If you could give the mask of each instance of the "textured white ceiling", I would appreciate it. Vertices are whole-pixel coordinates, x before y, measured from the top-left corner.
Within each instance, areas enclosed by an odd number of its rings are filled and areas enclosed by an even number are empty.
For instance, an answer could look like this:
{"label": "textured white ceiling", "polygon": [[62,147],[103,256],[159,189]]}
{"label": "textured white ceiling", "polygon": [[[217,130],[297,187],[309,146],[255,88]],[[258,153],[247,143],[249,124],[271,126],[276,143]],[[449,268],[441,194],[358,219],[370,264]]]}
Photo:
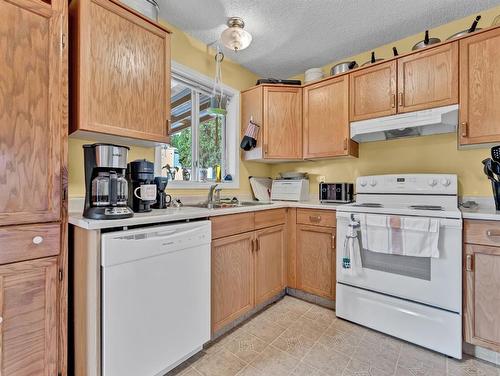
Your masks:
{"label": "textured white ceiling", "polygon": [[229,16],[241,16],[246,24],[245,28],[253,35],[253,41],[249,48],[240,52],[225,51],[225,55],[263,77],[284,78],[304,72],[307,68],[321,66],[408,36],[494,6],[499,4],[500,0],[314,0],[160,0],[160,17],[198,39],[208,44],[217,40],[221,32],[226,28],[225,23]]}

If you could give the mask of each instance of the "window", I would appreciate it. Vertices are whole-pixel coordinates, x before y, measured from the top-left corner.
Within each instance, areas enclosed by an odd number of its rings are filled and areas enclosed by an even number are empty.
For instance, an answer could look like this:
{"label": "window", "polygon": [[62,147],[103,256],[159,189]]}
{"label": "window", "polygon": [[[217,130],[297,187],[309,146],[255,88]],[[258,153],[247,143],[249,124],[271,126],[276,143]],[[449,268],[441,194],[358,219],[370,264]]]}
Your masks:
{"label": "window", "polygon": [[212,79],[201,75],[177,64],[173,64],[172,69],[171,92],[171,124],[169,129],[170,143],[157,147],[156,160],[157,175],[168,176],[172,179],[168,186],[183,188],[199,188],[215,183],[218,173],[222,179],[221,185],[231,188],[238,188],[239,184],[238,176],[239,154],[237,147],[238,143],[238,126],[237,122],[239,105],[239,93],[231,88],[224,88],[224,93],[228,103],[226,116],[215,116],[209,113]]}

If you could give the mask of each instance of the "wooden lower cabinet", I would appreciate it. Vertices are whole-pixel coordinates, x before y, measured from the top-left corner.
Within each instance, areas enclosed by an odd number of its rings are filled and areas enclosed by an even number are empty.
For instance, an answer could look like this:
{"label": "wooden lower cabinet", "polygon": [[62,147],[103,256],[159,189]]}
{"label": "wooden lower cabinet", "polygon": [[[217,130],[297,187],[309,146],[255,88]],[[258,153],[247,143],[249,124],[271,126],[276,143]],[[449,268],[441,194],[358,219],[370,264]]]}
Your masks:
{"label": "wooden lower cabinet", "polygon": [[285,225],[281,225],[261,230],[255,232],[255,304],[257,305],[266,301],[276,295],[285,288],[285,247],[286,243],[285,236]]}
{"label": "wooden lower cabinet", "polygon": [[304,291],[330,299],[335,299],[335,228],[298,224],[297,227],[297,244],[296,248],[297,288]]}
{"label": "wooden lower cabinet", "polygon": [[30,375],[53,376],[57,374],[58,347],[57,300],[58,268],[58,259],[54,257],[5,265],[0,266],[0,306],[2,319],[0,324],[1,338],[1,354],[0,375],[5,376],[26,376]]}
{"label": "wooden lower cabinet", "polygon": [[254,267],[253,265],[254,231],[219,239],[212,241],[211,265],[212,285],[211,289],[212,293],[212,307],[211,311],[212,319],[212,332],[215,332],[251,309],[254,304]]}
{"label": "wooden lower cabinet", "polygon": [[466,342],[491,349],[498,352],[500,351],[500,247],[496,247],[471,244],[465,244],[464,277],[464,329]]}

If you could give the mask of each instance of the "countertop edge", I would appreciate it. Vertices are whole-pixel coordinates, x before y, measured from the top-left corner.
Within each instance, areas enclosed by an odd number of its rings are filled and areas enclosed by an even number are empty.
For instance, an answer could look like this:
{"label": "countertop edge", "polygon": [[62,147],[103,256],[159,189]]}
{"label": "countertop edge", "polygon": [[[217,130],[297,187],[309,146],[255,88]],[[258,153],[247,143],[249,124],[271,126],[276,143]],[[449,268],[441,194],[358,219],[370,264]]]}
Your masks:
{"label": "countertop edge", "polygon": [[88,230],[97,230],[111,228],[144,225],[158,223],[164,223],[194,219],[208,218],[217,216],[277,209],[284,208],[302,208],[311,209],[334,210],[341,204],[322,204],[318,202],[290,202],[281,201],[268,204],[222,209],[211,209],[187,207],[162,209],[168,211],[163,214],[154,211],[149,213],[140,213],[131,218],[114,220],[93,220],[85,218],[78,212],[69,213],[68,223],[72,225]]}

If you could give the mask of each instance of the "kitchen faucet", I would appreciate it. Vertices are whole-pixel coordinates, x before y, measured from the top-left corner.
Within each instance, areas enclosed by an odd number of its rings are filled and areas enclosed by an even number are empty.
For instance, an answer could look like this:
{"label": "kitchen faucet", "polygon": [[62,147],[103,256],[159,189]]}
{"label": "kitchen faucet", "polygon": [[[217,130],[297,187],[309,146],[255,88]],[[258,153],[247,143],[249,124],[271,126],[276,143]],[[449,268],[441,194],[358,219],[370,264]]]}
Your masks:
{"label": "kitchen faucet", "polygon": [[[214,200],[214,193],[216,189],[218,186],[218,184],[215,184],[210,186],[207,201],[207,208],[212,209],[214,206],[215,201]],[[220,189],[219,190],[220,192]]]}

